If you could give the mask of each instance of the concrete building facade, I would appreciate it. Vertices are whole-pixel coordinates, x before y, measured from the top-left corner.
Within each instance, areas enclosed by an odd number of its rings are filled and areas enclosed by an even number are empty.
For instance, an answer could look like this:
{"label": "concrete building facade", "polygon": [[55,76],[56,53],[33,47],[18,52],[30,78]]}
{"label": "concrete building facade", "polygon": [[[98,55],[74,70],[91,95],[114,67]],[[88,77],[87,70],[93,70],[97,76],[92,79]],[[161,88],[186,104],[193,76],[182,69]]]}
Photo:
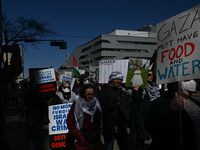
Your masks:
{"label": "concrete building facade", "polygon": [[99,61],[106,60],[117,60],[128,59],[132,57],[135,58],[151,58],[153,54],[156,49],[157,40],[156,39],[156,32],[139,31],[123,30],[115,30],[106,35],[101,35],[95,38],[87,43],[77,47],[75,49],[67,60],[62,64],[61,69],[68,70],[68,71],[72,69],[73,69],[73,56],[75,56],[77,63],[79,67],[85,69],[87,73],[89,69],[93,74],[98,67],[99,69]]}

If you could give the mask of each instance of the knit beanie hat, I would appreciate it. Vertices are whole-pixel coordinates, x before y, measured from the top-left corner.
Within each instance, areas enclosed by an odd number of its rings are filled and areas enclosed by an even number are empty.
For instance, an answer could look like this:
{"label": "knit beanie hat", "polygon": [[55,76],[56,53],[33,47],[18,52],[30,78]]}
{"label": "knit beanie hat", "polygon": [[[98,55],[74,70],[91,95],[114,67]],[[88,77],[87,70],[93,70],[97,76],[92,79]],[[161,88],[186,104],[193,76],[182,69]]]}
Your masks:
{"label": "knit beanie hat", "polygon": [[121,79],[123,82],[123,74],[122,73],[118,71],[115,71],[111,73],[109,77],[108,83],[109,83],[114,79]]}

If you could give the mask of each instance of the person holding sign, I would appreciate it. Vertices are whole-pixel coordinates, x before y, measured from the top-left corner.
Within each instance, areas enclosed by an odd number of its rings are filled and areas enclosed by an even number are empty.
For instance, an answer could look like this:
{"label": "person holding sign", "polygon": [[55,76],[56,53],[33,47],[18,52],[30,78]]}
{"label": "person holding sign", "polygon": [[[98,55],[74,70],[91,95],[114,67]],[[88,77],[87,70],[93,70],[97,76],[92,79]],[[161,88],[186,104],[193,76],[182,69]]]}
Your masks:
{"label": "person holding sign", "polygon": [[124,89],[121,85],[124,77],[122,73],[118,71],[114,71],[110,74],[108,84],[104,84],[104,85],[99,95],[99,102],[101,103],[103,115],[104,124],[103,133],[105,144],[105,150],[112,150],[113,148],[114,139],[116,138],[119,148],[124,150],[128,150],[129,148],[129,138],[127,130],[127,124],[130,119],[130,109],[129,102],[127,97],[125,87]]}
{"label": "person holding sign", "polygon": [[59,104],[68,103],[72,103],[76,100],[77,96],[72,90],[71,92],[70,85],[70,81],[66,80],[63,80],[61,84],[61,88],[59,88],[58,92],[55,93],[55,96],[53,100],[53,104]]}
{"label": "person holding sign", "polygon": [[[196,150],[196,144],[194,132],[194,125],[191,118],[189,114],[184,108],[184,101],[182,96],[178,96],[178,82],[173,82],[175,83],[168,83],[167,88],[168,86],[168,91],[165,92],[165,95],[161,96],[156,99],[152,101],[150,101],[147,114],[145,123],[146,131],[151,135],[153,139],[151,144],[149,148],[149,150],[181,150],[179,149],[186,150]],[[181,125],[180,122],[180,110],[181,112]],[[183,137],[183,141],[182,142],[181,137]]]}
{"label": "person holding sign", "polygon": [[102,145],[100,137],[100,131],[103,126],[103,120],[101,107],[99,101],[94,97],[95,93],[95,90],[91,84],[86,84],[81,88],[79,96],[76,102],[72,104],[67,120],[67,125],[69,130],[73,135],[76,139],[76,140],[74,144],[76,150],[102,150]]}
{"label": "person holding sign", "polygon": [[180,94],[183,98],[184,104],[184,108],[186,111],[190,116],[194,125],[194,127],[196,143],[197,150],[199,150],[200,148],[200,122],[199,124],[200,118],[200,101],[197,100],[191,97],[190,98],[191,92],[196,92],[196,82],[193,80],[189,80],[191,81],[183,82],[185,81],[180,82]]}
{"label": "person holding sign", "polygon": [[154,79],[154,76],[153,71],[149,70],[148,73],[146,88],[140,88],[139,85],[135,85],[133,88],[132,97],[133,103],[134,103],[132,107],[132,115],[130,131],[131,139],[131,143],[136,143],[134,144],[136,147],[140,147],[142,149],[145,147],[144,142],[145,140],[149,140],[150,139],[150,135],[147,132],[145,128],[145,121],[148,110],[149,104],[149,102],[154,100],[160,97],[160,92],[158,87],[155,83],[153,79]]}
{"label": "person holding sign", "polygon": [[132,86],[134,87],[135,85],[139,85],[139,86],[143,85],[143,80],[141,76],[140,66],[138,64],[136,71],[134,72],[134,76],[132,78],[130,82],[132,82]]}

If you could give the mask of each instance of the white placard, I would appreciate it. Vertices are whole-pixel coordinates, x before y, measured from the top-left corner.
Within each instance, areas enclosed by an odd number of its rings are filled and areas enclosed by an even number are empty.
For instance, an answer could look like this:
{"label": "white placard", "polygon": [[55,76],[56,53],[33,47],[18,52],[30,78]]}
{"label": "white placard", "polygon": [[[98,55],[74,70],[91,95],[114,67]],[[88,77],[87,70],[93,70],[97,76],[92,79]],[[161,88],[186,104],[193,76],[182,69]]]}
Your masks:
{"label": "white placard", "polygon": [[62,76],[59,76],[59,81],[62,83],[63,80],[68,80],[70,83],[70,87],[72,90],[74,85],[75,79],[76,78],[71,78],[64,75],[60,75]]}
{"label": "white placard", "polygon": [[46,83],[56,81],[54,68],[52,68],[48,69],[38,70],[34,71],[34,75],[36,84]]}
{"label": "white placard", "polygon": [[72,72],[62,71],[58,71],[57,74],[59,76],[64,75],[68,77],[72,77]]}
{"label": "white placard", "polygon": [[109,78],[110,74],[114,71],[118,71],[122,73],[124,77],[124,79],[122,83],[126,83],[126,80],[128,68],[128,64],[129,60],[128,59],[126,60],[109,60],[99,61],[99,83],[108,83]]}
{"label": "white placard", "polygon": [[67,126],[66,120],[71,107],[72,103],[69,103],[65,104],[53,105],[48,107],[49,109],[49,122],[50,120],[49,127],[49,135],[62,134],[68,133],[69,130]]}
{"label": "white placard", "polygon": [[171,82],[187,80],[200,78],[200,5],[192,8],[165,21],[158,24],[157,27],[157,42],[158,46],[157,69],[157,84],[169,83]]}

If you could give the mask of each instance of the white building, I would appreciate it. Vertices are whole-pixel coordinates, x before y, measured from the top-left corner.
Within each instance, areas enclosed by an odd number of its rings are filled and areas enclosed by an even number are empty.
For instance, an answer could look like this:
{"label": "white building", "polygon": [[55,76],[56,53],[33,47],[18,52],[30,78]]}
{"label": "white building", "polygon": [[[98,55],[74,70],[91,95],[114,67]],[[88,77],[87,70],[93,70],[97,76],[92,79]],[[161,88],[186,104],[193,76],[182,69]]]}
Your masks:
{"label": "white building", "polygon": [[[73,56],[74,54],[75,58],[80,69],[81,67],[86,70],[87,73],[89,69],[93,74],[95,71],[99,66],[99,61],[112,59],[113,60],[127,59],[131,57],[138,58],[151,58],[157,46],[156,47],[157,42],[156,37],[157,34],[154,32],[141,31],[121,30],[114,30],[114,31],[106,35],[101,35],[88,42],[83,45],[76,47],[75,49],[68,59],[62,64],[61,69],[68,70],[73,72]],[[150,28],[152,27],[151,25]],[[143,29],[138,29],[141,30]]]}

